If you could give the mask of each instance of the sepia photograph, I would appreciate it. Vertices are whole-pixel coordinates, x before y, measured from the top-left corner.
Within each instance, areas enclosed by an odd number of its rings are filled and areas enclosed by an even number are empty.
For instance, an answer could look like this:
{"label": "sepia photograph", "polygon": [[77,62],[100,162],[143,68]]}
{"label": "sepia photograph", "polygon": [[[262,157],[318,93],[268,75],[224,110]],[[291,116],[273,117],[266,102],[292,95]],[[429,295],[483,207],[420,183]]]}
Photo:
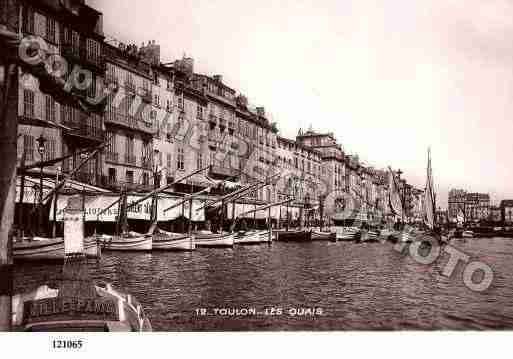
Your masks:
{"label": "sepia photograph", "polygon": [[441,0],[410,1],[388,0],[265,0],[257,2],[226,0],[0,0],[0,331],[6,343],[15,332],[84,333],[72,340],[50,335],[52,349],[81,350],[89,332],[257,332],[374,332],[507,331],[513,329],[513,148],[509,134],[513,129],[513,1]]}

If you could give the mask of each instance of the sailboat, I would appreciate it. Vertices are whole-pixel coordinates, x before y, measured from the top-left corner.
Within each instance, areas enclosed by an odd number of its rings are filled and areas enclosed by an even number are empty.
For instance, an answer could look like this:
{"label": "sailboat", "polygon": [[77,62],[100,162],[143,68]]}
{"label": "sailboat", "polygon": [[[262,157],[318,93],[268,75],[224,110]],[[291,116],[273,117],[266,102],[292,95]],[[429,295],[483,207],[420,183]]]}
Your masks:
{"label": "sailboat", "polygon": [[86,257],[84,251],[84,230],[82,208],[77,201],[69,201],[66,210],[68,219],[64,222],[65,259],[61,278],[58,278],[57,283],[41,285],[32,292],[17,294],[12,297],[12,322],[15,330],[44,332],[85,331],[152,331],[152,326],[140,303],[131,295],[115,288],[109,283],[94,281],[89,274]]}
{"label": "sailboat", "polygon": [[108,235],[104,234],[97,237],[102,246],[102,249],[110,251],[152,251],[152,234],[142,234],[131,231],[128,231],[127,214],[127,192],[125,187],[121,192],[119,203],[117,223],[117,234],[113,235]]}
{"label": "sailboat", "polygon": [[[31,237],[18,237],[13,239],[13,260],[18,261],[61,261],[65,259],[65,246],[63,237],[47,238],[39,236]],[[57,206],[55,194],[63,187],[69,178],[92,158],[97,151],[103,147],[101,145],[81,163],[72,173],[68,178],[64,178],[60,183],[55,182],[55,187],[47,194],[45,199],[40,198],[39,206],[43,206],[43,204],[48,198],[53,197],[54,201],[53,205]],[[84,242],[84,254],[88,257],[93,258],[97,258],[101,256],[101,251],[96,238],[86,238]],[[21,203],[25,191],[24,184],[24,171],[26,170],[25,161],[26,154],[24,150],[22,156],[20,169],[22,176],[20,194],[20,201]],[[34,164],[30,167],[34,167],[43,166],[49,163],[57,163],[73,155],[68,156]]]}
{"label": "sailboat", "polygon": [[[177,233],[165,231],[158,227],[158,193],[155,192],[152,199],[151,221],[152,223],[148,232],[153,236],[153,250],[182,251],[191,251],[197,249],[191,232],[191,228],[189,224],[189,231],[187,234],[183,233]],[[193,195],[188,196],[188,198],[181,201],[179,203],[164,210],[164,212],[176,207],[182,205],[182,212],[186,209],[184,208],[185,202],[189,201],[189,219],[192,215],[192,198],[210,190],[210,187]]]}
{"label": "sailboat", "polygon": [[432,171],[431,154],[430,149],[428,149],[428,160],[426,180],[426,184],[424,194],[423,207],[423,211],[424,223],[430,233],[436,237],[439,241],[444,243],[449,241],[449,237],[438,232],[436,220],[436,195],[435,191]]}
{"label": "sailboat", "polygon": [[[390,167],[389,168],[389,186],[388,201],[389,207],[392,213],[396,219],[401,219],[401,224],[399,225],[404,226],[404,214],[403,201],[400,195],[400,192],[396,180],[395,176]],[[414,241],[409,231],[405,231],[404,228],[397,229],[391,234],[389,238],[394,242],[399,242],[406,243]]]}

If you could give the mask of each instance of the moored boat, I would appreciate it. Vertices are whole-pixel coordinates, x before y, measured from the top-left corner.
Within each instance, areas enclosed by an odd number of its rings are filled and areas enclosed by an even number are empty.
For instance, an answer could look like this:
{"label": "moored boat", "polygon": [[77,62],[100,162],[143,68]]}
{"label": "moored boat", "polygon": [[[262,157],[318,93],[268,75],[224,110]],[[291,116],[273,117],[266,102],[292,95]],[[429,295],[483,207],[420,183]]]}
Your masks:
{"label": "moored boat", "polygon": [[470,230],[464,230],[461,235],[463,239],[464,238],[473,238],[474,236],[474,232]]}
{"label": "moored boat", "polygon": [[409,243],[413,242],[414,237],[409,232],[405,231],[395,231],[390,237],[393,242],[405,243]]}
{"label": "moored boat", "polygon": [[395,232],[393,231],[385,228],[381,230],[379,234],[379,237],[384,240],[388,240],[390,236]]}
{"label": "moored boat", "polygon": [[281,231],[277,232],[277,236],[276,240],[278,241],[299,242],[308,242],[312,240],[312,236],[310,231],[300,230],[292,230],[288,231]]}
{"label": "moored boat", "polygon": [[153,246],[152,245],[152,235],[148,234],[142,234],[134,232],[129,232],[125,234],[116,235],[112,236],[108,235],[102,235],[98,236],[98,241],[100,242],[102,250],[115,251],[151,251]]}
{"label": "moored boat", "polygon": [[46,332],[55,331],[63,332],[68,331],[76,332],[81,331],[152,331],[150,322],[141,306],[135,298],[116,289],[109,284],[99,283],[95,285],[91,284],[93,294],[89,296],[70,296],[61,289],[54,289],[46,285],[41,286],[32,292],[14,295],[12,299],[12,312],[13,326],[15,330],[30,331],[42,331]]}
{"label": "moored boat", "polygon": [[235,234],[231,233],[214,233],[207,231],[202,231],[200,232],[196,232],[193,237],[196,247],[233,247]]}
{"label": "moored boat", "polygon": [[316,240],[331,240],[336,239],[336,235],[335,233],[322,231],[313,230],[311,233],[311,238],[313,241]]}
{"label": "moored boat", "polygon": [[[49,238],[33,237],[14,241],[13,246],[13,259],[19,261],[46,260],[50,261],[55,260],[57,261],[64,260],[65,256],[65,249],[64,238]],[[101,249],[96,238],[86,238],[84,241],[84,254],[90,258],[99,258],[101,255]]]}
{"label": "moored boat", "polygon": [[186,234],[168,232],[161,229],[157,229],[153,234],[152,246],[152,250],[183,251],[193,251],[196,247],[193,237]]}
{"label": "moored boat", "polygon": [[336,237],[335,237],[337,241],[354,241],[359,233],[359,229],[355,227],[336,227],[335,229],[336,233]]}
{"label": "moored boat", "polygon": [[235,234],[234,239],[234,244],[256,244],[265,243],[269,242],[269,231],[242,231]]}

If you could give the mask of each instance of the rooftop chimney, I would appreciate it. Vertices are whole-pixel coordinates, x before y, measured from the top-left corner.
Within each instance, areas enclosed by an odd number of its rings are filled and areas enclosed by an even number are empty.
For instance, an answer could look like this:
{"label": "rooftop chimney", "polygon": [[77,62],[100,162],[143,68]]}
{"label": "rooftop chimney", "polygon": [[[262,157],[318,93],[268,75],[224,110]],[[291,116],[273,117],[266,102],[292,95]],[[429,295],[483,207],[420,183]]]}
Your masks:
{"label": "rooftop chimney", "polygon": [[221,84],[223,79],[222,75],[218,74],[214,75],[213,74],[213,79],[218,82],[221,82]]}

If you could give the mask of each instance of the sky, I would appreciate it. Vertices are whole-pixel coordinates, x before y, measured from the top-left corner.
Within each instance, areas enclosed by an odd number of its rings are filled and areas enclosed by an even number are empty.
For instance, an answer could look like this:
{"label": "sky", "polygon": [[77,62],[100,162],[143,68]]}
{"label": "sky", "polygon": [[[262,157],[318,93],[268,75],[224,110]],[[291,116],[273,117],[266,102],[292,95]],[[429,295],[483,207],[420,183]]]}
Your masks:
{"label": "sky", "polygon": [[88,4],[104,12],[104,31],[107,36],[138,45],[153,39],[161,46],[161,62],[170,62],[185,55],[195,58],[195,72],[212,75],[221,73],[226,84],[247,96],[255,106],[264,106],[272,119],[278,122],[282,136],[294,138],[300,128],[334,133],[347,154],[357,154],[365,164],[379,168],[400,168],[408,182],[420,188],[425,186],[428,147],[431,147],[434,178],[440,206],[446,207],[449,188],[462,188],[469,191],[490,193],[494,204],[505,198],[513,198],[513,140],[513,1],[497,0],[432,0],[426,1],[374,0],[334,1],[274,0],[247,1],[233,0],[188,1],[182,0],[87,0]]}

